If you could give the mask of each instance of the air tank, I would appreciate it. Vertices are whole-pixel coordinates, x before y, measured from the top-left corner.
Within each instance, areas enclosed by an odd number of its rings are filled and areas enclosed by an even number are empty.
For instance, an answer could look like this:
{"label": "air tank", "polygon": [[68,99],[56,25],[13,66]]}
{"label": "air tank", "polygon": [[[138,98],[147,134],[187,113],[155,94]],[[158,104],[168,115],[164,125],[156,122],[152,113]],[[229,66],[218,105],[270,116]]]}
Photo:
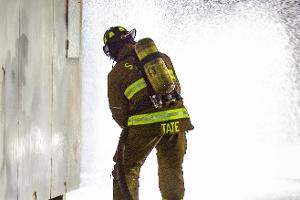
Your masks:
{"label": "air tank", "polygon": [[175,88],[175,84],[171,77],[170,73],[165,63],[161,57],[160,58],[158,50],[153,40],[149,38],[145,38],[140,40],[135,44],[135,50],[137,55],[139,59],[143,64],[143,67],[146,75],[154,91],[157,95],[162,96],[167,95],[173,92]]}

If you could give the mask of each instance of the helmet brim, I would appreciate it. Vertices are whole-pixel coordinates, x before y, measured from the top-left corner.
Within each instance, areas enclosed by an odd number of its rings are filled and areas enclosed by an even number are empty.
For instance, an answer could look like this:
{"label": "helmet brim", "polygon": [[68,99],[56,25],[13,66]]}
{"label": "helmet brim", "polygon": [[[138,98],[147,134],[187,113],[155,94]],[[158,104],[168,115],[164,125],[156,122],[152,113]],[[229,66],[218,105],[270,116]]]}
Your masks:
{"label": "helmet brim", "polygon": [[133,38],[131,39],[135,39],[136,33],[136,29],[135,28],[125,34],[123,35],[121,35],[121,39],[125,39],[129,37],[130,36]]}
{"label": "helmet brim", "polygon": [[110,57],[110,50],[108,46],[109,45],[105,45],[103,48],[103,52],[107,55],[106,56]]}

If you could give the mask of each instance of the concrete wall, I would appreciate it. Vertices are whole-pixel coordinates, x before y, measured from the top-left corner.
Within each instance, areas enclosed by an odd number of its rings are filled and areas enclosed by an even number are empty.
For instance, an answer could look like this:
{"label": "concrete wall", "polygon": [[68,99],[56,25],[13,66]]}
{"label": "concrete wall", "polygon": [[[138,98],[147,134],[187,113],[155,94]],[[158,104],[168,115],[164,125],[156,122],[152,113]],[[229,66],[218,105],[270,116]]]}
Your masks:
{"label": "concrete wall", "polygon": [[68,22],[67,17],[68,0],[0,0],[0,94],[0,200],[26,200],[37,199],[46,200],[62,194],[79,186],[80,158],[80,70],[78,58],[67,59]]}

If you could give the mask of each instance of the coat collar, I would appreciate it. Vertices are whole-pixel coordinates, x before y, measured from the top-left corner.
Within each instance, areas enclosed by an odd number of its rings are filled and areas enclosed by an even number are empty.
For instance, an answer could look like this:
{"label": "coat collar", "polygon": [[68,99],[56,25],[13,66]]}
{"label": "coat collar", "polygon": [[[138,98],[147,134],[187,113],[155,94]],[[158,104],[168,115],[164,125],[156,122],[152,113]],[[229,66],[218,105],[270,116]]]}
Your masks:
{"label": "coat collar", "polygon": [[117,60],[118,61],[120,61],[125,59],[130,56],[135,56],[135,53],[134,44],[126,44],[119,52],[119,54]]}

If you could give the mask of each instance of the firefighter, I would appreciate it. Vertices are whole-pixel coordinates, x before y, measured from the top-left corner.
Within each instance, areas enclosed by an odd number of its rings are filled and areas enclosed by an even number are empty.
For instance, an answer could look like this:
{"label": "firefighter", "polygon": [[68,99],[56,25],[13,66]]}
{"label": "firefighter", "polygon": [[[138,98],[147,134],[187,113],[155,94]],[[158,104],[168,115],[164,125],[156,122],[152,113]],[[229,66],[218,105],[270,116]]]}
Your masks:
{"label": "firefighter", "polygon": [[[134,200],[138,200],[139,178],[141,168],[150,152],[155,148],[157,152],[159,182],[159,186],[163,200],[182,200],[184,196],[184,180],[183,176],[182,165],[187,146],[186,136],[186,132],[193,129],[189,115],[180,96],[180,86],[174,69],[170,59],[167,55],[160,53],[158,57],[162,58],[175,84],[176,95],[175,100],[170,103],[157,107],[153,103],[150,97],[153,96],[153,89],[147,78],[141,69],[141,63],[135,50],[136,43],[134,39],[135,38],[136,30],[127,31],[124,27],[118,26],[109,28],[105,33],[103,40],[104,43],[103,50],[106,55],[116,62],[112,69],[108,75],[108,97],[110,109],[113,118],[120,127],[127,132],[124,142],[125,146],[123,163],[123,167],[129,192]],[[113,171],[113,200],[122,200],[126,199],[124,192],[119,184],[120,178],[116,165]],[[117,160],[115,154],[114,161]]]}

